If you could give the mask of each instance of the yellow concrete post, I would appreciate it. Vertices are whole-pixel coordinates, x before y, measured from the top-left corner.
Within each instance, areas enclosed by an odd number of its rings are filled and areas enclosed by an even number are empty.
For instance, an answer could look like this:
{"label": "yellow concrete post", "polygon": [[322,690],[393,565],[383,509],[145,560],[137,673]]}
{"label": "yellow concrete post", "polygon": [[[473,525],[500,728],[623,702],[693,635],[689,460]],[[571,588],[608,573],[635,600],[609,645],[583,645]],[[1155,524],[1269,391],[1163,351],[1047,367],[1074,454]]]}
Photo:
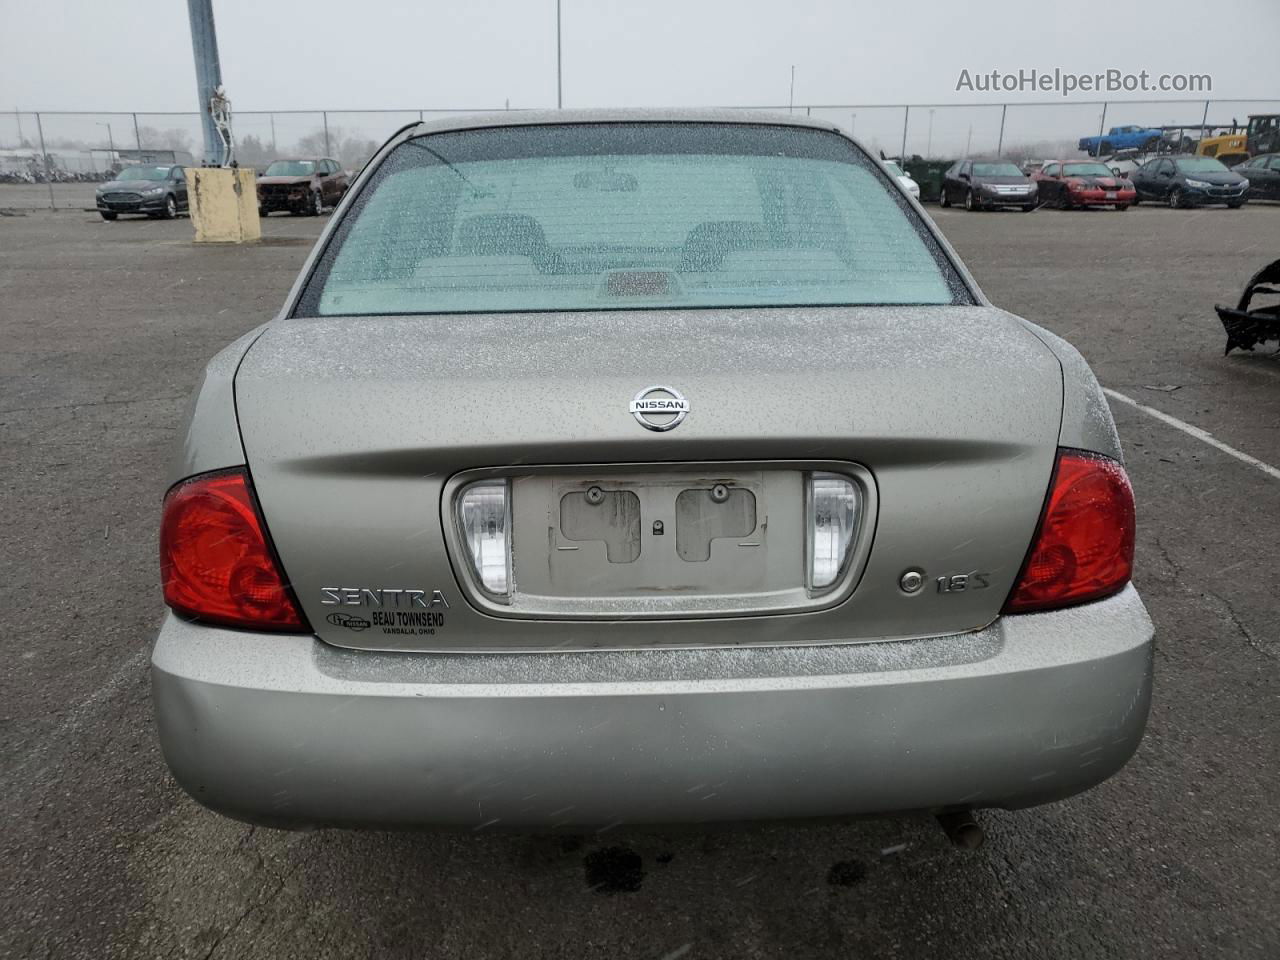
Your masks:
{"label": "yellow concrete post", "polygon": [[196,242],[231,243],[255,242],[261,238],[255,175],[253,169],[199,168],[187,167],[186,171],[190,215],[194,229]]}

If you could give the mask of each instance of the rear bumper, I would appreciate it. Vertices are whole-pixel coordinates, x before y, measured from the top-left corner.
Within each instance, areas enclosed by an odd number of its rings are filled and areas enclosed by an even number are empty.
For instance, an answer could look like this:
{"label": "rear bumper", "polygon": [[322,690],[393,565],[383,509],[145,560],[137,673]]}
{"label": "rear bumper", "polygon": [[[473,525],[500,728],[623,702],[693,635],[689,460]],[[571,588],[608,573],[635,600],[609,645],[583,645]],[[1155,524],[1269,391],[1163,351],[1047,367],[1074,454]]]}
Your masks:
{"label": "rear bumper", "polygon": [[301,187],[287,192],[259,193],[258,200],[260,208],[270,211],[279,211],[304,209],[310,201],[310,189]]}
{"label": "rear bumper", "polygon": [[1098,190],[1080,191],[1070,194],[1072,203],[1079,206],[1107,206],[1130,205],[1134,202],[1136,195],[1134,190],[1122,191],[1112,191],[1112,197],[1107,197],[1107,191]]}
{"label": "rear bumper", "polygon": [[445,825],[480,828],[714,821],[873,814],[963,806],[1022,807],[1066,797],[1096,784],[1122,767],[1141,740],[1150,701],[1153,629],[1142,603],[1131,586],[1116,597],[1067,611],[1002,618],[984,630],[952,637],[815,647],[465,655],[386,654],[339,650],[309,637],[261,635],[186,624],[170,615],[161,628],[152,663],[153,694],[163,752],[178,782],[201,803],[232,817],[274,825]]}
{"label": "rear bumper", "polygon": [[96,198],[97,210],[121,213],[134,213],[157,212],[164,210],[167,204],[167,195],[153,198],[146,198],[136,202],[128,201],[109,201],[100,197]]}
{"label": "rear bumper", "polygon": [[1230,194],[1217,193],[1195,188],[1184,188],[1183,195],[1185,202],[1194,205],[1208,205],[1246,202],[1249,196],[1248,188],[1231,192]]}
{"label": "rear bumper", "polygon": [[1015,194],[994,194],[983,192],[978,197],[982,205],[988,207],[1012,207],[1035,206],[1039,201],[1037,192],[1033,192],[1019,195]]}

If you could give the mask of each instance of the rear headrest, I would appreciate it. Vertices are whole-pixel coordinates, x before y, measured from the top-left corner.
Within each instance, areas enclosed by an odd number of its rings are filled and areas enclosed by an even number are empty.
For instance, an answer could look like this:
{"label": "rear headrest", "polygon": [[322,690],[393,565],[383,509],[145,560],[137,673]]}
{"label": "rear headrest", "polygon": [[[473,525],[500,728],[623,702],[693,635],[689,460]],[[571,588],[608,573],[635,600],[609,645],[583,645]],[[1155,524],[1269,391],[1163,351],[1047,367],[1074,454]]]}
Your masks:
{"label": "rear headrest", "polygon": [[725,255],[730,252],[760,248],[767,245],[768,234],[764,224],[744,221],[709,221],[698,224],[690,231],[683,245],[680,272],[696,272],[720,270]]}
{"label": "rear headrest", "polygon": [[542,226],[531,216],[520,214],[480,214],[468,218],[462,222],[459,228],[457,253],[462,256],[485,256],[518,255],[531,257],[535,262],[543,260],[548,256],[549,250]]}

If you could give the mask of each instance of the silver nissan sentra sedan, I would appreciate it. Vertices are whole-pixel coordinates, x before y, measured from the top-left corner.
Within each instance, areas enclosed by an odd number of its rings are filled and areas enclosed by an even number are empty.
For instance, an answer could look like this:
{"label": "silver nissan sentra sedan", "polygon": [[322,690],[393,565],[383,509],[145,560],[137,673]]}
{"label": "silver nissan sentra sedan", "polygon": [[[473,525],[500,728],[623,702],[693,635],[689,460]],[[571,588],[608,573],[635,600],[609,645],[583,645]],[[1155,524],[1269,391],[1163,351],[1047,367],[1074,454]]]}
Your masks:
{"label": "silver nissan sentra sedan", "polygon": [[839,816],[1025,807],[1077,794],[1116,773],[1141,741],[1151,693],[1153,627],[1131,583],[1135,507],[1112,419],[1094,376],[1074,348],[1040,327],[991,306],[936,228],[878,160],[828,122],[719,112],[560,112],[458,118],[406,127],[379,150],[336,211],[277,316],[216,355],[195,392],[164,500],[160,545],[166,615],[154,650],[152,678],[161,745],[177,781],[202,804],[231,817],[272,825],[539,827]]}

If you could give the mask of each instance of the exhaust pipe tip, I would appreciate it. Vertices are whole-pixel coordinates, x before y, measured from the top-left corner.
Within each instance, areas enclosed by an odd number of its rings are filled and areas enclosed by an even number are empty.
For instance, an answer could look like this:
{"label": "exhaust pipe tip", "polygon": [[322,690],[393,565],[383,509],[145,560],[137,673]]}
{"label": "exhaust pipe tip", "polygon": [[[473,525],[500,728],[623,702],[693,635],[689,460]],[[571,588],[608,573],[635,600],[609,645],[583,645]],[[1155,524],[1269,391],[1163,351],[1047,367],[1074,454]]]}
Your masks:
{"label": "exhaust pipe tip", "polygon": [[985,832],[970,810],[939,813],[936,819],[953,846],[961,849],[973,851],[982,847],[985,841]]}

